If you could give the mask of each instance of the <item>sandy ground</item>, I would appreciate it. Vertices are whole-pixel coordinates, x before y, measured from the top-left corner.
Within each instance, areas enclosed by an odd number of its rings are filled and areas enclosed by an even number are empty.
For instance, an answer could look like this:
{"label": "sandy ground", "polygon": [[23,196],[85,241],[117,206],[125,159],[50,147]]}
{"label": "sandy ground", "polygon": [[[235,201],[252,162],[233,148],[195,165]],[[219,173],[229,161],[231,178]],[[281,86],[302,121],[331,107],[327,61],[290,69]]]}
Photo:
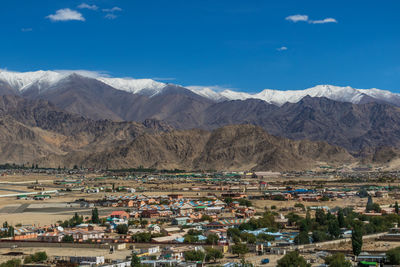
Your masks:
{"label": "sandy ground", "polygon": [[11,252],[22,252],[26,255],[33,254],[37,252],[45,251],[49,257],[53,257],[58,256],[58,257],[67,256],[103,256],[107,259],[124,259],[128,256],[131,255],[131,251],[127,249],[123,250],[116,251],[112,254],[110,254],[108,249],[76,248],[17,248],[19,247],[13,249],[5,248],[0,249],[0,262],[4,262],[11,259],[17,258],[21,259],[25,256],[14,256],[2,255]]}
{"label": "sandy ground", "polygon": [[[398,242],[378,241],[373,240],[363,241],[363,245],[362,249],[368,251],[374,251],[378,252],[380,251],[384,252],[388,250],[393,248],[400,247],[400,241]],[[352,249],[350,241],[349,243],[344,244],[339,248],[336,247],[338,246],[325,246],[322,248],[327,249],[335,249],[346,250],[350,250]]]}

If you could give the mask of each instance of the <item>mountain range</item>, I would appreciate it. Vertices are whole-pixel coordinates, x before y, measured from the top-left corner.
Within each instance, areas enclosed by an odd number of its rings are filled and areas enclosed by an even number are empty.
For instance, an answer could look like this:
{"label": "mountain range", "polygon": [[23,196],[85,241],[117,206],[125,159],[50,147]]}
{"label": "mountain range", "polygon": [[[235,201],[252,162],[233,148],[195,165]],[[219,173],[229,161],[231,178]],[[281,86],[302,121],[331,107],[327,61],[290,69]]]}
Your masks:
{"label": "mountain range", "polygon": [[270,135],[259,127],[251,125],[226,126],[213,131],[197,130],[176,130],[159,121],[147,120],[142,123],[132,122],[115,122],[108,120],[91,120],[78,115],[67,113],[45,100],[30,100],[17,96],[0,96],[0,162],[5,163],[32,164],[49,167],[71,167],[75,165],[102,168],[129,168],[141,166],[150,168],[167,169],[236,170],[240,169],[271,170],[293,170],[303,168],[310,168],[329,162],[343,164],[352,162],[353,158],[345,149],[330,145],[324,142],[296,141]]}
{"label": "mountain range", "polygon": [[[91,73],[73,72],[42,71],[22,73],[0,71],[1,118],[3,122],[0,126],[1,147],[6,151],[0,158],[0,162],[13,162],[17,163],[37,161],[42,164],[57,165],[83,164],[87,166],[130,167],[144,165],[166,168],[239,169],[293,169],[312,166],[319,162],[347,162],[356,160],[385,163],[397,157],[400,146],[400,95],[379,89],[358,89],[325,85],[320,85],[309,89],[289,91],[267,90],[253,94],[227,90],[218,92],[206,87],[165,84],[149,79],[113,78],[98,76]],[[24,138],[32,139],[28,144],[23,142]],[[14,130],[21,134],[12,136]],[[273,147],[274,142],[281,144]]]}

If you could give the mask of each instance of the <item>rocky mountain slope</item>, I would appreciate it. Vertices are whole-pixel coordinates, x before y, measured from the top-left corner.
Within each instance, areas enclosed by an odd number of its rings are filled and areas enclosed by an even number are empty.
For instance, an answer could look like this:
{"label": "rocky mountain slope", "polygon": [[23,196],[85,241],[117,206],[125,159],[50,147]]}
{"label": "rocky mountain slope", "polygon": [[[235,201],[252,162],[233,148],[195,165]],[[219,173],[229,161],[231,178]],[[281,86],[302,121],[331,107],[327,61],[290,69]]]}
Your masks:
{"label": "rocky mountain slope", "polygon": [[251,125],[227,126],[213,131],[197,130],[172,130],[170,126],[162,122],[149,120],[142,123],[126,122],[114,122],[107,120],[96,121],[62,111],[45,100],[27,100],[17,96],[1,96],[0,101],[0,163],[37,164],[50,167],[81,165],[87,167],[110,168],[128,168],[141,166],[154,168],[205,169],[225,170],[229,169],[242,170],[248,169],[265,170],[303,169],[326,163],[339,163],[350,162],[354,160],[344,149],[329,145],[325,142],[295,141],[270,135],[261,128]]}
{"label": "rocky mountain slope", "polygon": [[208,88],[197,87],[185,88],[175,85],[165,84],[146,79],[106,78],[74,73],[64,73],[43,71],[24,73],[16,73],[0,71],[0,95],[18,95],[31,100],[42,100],[49,101],[62,110],[94,120],[134,121],[143,126],[143,121],[162,121],[170,131],[172,128],[184,130],[197,128],[210,131],[231,124],[252,124],[261,127],[271,134],[296,140],[325,141],[332,145],[338,145],[348,150],[353,155],[374,159],[377,152],[384,147],[400,149],[400,109],[396,106],[400,104],[400,95],[377,89],[355,89],[350,87],[320,86],[298,91],[287,91],[265,90],[257,94],[251,94],[239,92],[216,92]]}

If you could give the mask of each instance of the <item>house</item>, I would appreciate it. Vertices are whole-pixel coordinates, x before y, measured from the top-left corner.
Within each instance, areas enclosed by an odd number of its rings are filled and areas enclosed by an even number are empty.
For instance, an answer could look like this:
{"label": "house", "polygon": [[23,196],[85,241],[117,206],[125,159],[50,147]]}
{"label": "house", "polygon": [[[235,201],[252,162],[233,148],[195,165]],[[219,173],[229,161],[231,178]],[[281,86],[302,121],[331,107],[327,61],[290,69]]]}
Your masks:
{"label": "house", "polygon": [[64,236],[64,234],[55,232],[47,232],[49,233],[44,233],[37,236],[37,240],[41,242],[61,242]]}
{"label": "house", "polygon": [[183,197],[183,195],[181,194],[169,194],[168,196],[170,200],[176,200],[184,198]]}
{"label": "house", "polygon": [[179,209],[179,214],[184,216],[187,215],[191,214],[193,211],[193,206],[188,203],[186,203],[182,205]]}
{"label": "house", "polygon": [[37,234],[33,228],[32,228],[19,227],[14,229],[14,235],[13,240],[20,240],[35,239],[37,238]]}
{"label": "house", "polygon": [[204,235],[208,237],[211,234],[216,234],[222,242],[227,241],[228,238],[227,233],[227,229],[211,229],[213,230],[209,230],[204,233]]}
{"label": "house", "polygon": [[161,229],[159,225],[155,224],[150,224],[147,228],[147,230],[151,232],[152,233],[160,233]]}
{"label": "house", "polygon": [[166,227],[168,228],[164,228],[160,231],[164,234],[171,235],[177,234],[182,232],[180,228],[178,227]]}
{"label": "house", "polygon": [[286,219],[281,213],[278,218],[275,218],[275,222],[282,228],[286,228],[286,225],[287,227],[289,221],[287,217]]}
{"label": "house", "polygon": [[234,218],[236,219],[224,219],[217,221],[212,222],[206,225],[205,224],[205,229],[209,230],[212,229],[230,228],[235,227],[240,227],[238,226],[248,221],[250,220],[248,219],[238,219]]}
{"label": "house", "polygon": [[179,260],[184,260],[184,252],[189,251],[200,251],[205,250],[200,246],[194,246],[196,247],[190,246],[183,246],[181,247],[170,247],[167,249],[163,251],[162,256],[166,257],[164,258]]}
{"label": "house", "polygon": [[113,211],[110,215],[111,218],[115,218],[122,219],[126,220],[129,219],[130,215],[127,212],[123,211]]}
{"label": "house", "polygon": [[152,218],[159,217],[160,215],[159,211],[155,210],[144,210],[143,212],[142,210],[141,217],[146,218]]}
{"label": "house", "polygon": [[190,218],[188,217],[177,217],[172,220],[172,225],[183,225],[187,223]]}
{"label": "house", "polygon": [[92,256],[94,257],[88,256],[70,256],[70,262],[73,263],[80,265],[86,265],[86,264],[90,266],[93,265],[97,265],[104,264],[105,262],[104,256]]}
{"label": "house", "polygon": [[155,254],[160,252],[160,247],[158,246],[153,246],[151,247],[145,248],[141,248],[140,250],[141,254],[145,254],[150,255]]}
{"label": "house", "polygon": [[128,199],[126,200],[122,200],[119,204],[120,207],[133,207],[134,203],[134,201],[132,200]]}
{"label": "house", "polygon": [[221,194],[222,199],[223,198],[227,198],[238,199],[247,198],[247,195],[242,193],[234,193],[230,192],[232,193],[225,193]]}
{"label": "house", "polygon": [[151,241],[160,243],[167,242],[172,242],[176,239],[178,238],[182,238],[184,236],[181,234],[175,234],[167,236],[166,236],[154,238],[151,239],[153,240]]}

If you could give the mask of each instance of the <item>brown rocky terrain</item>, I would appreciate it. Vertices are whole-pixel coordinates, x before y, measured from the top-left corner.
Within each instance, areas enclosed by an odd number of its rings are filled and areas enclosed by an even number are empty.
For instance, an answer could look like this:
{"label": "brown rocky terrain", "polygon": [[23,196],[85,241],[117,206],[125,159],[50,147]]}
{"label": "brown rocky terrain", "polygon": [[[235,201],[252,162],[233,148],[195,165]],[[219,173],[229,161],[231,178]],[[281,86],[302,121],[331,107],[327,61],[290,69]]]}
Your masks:
{"label": "brown rocky terrain", "polygon": [[295,141],[271,135],[261,128],[253,125],[238,125],[226,126],[212,131],[200,130],[173,130],[168,124],[155,120],[147,120],[142,123],[130,122],[115,122],[108,120],[91,120],[78,115],[70,114],[60,110],[45,100],[28,100],[15,96],[1,96],[0,101],[0,163],[11,163],[26,164],[37,163],[42,166],[51,167],[65,166],[72,167],[73,165],[102,168],[130,168],[138,166],[173,169],[234,170],[272,170],[307,169],[322,163],[341,164],[355,160],[345,149],[329,145],[325,142]]}

